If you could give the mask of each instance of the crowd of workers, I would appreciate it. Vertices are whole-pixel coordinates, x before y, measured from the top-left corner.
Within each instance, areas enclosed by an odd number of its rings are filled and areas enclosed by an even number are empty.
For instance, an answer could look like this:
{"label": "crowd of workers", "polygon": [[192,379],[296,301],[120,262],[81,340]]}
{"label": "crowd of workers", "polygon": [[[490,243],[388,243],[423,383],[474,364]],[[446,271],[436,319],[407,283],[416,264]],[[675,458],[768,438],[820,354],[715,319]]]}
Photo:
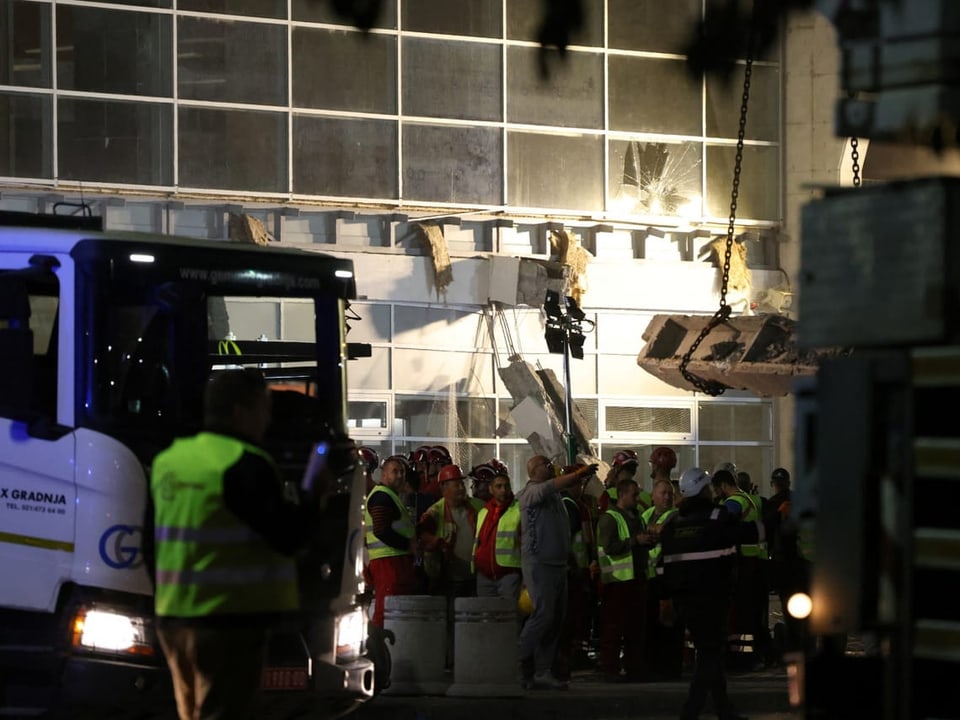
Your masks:
{"label": "crowd of workers", "polygon": [[252,716],[268,631],[297,618],[299,595],[295,555],[306,546],[323,488],[360,459],[367,473],[365,571],[375,597],[371,629],[383,628],[386,596],[429,593],[448,597],[499,596],[517,604],[522,682],[526,688],[566,688],[572,669],[588,661],[587,649],[599,644],[599,668],[610,683],[680,678],[687,632],[696,652],[683,718],[697,718],[709,693],[721,718],[738,718],[726,695],[724,657],[731,625],[754,636],[759,656],[773,661],[765,610],[770,587],[783,596],[803,583],[808,548],[780,526],[789,515],[790,476],[782,467],[771,473],[772,498],[760,498],[747,475],[724,463],[712,473],[693,467],[672,479],[678,461],[672,448],[658,447],[649,456],[651,486],[648,492],[636,451],[618,451],[598,499],[585,491],[598,465],[560,466],[540,454],[527,460],[525,484],[514,494],[508,467],[495,458],[464,473],[444,447],[434,446],[380,460],[369,447],[355,450],[347,438],[330,438],[339,448],[293,499],[288,495],[273,459],[260,448],[270,417],[270,391],[258,371],[239,368],[214,375],[206,389],[204,431],[178,441],[155,457],[144,521],[143,556],[155,588],[156,630],[171,673],[180,718]]}
{"label": "crowd of workers", "polygon": [[748,475],[723,462],[710,473],[694,467],[674,477],[678,457],[670,447],[656,447],[649,456],[649,490],[636,452],[627,448],[616,453],[599,498],[586,492],[597,465],[559,466],[539,454],[528,459],[525,480],[515,494],[507,466],[496,458],[463,472],[443,446],[422,446],[410,453],[380,460],[371,448],[359,449],[367,471],[367,575],[376,596],[371,623],[383,627],[385,597],[396,594],[436,594],[448,597],[501,596],[518,604],[522,683],[528,688],[565,688],[574,668],[596,665],[606,681],[620,683],[679,679],[685,663],[685,639],[697,649],[686,717],[695,717],[711,691],[722,717],[737,717],[725,696],[724,657],[730,637],[749,637],[756,668],[778,662],[768,625],[768,600],[771,589],[783,595],[798,584],[796,554],[786,549],[781,521],[789,515],[790,476],[779,467],[771,475],[772,498],[762,498]]}

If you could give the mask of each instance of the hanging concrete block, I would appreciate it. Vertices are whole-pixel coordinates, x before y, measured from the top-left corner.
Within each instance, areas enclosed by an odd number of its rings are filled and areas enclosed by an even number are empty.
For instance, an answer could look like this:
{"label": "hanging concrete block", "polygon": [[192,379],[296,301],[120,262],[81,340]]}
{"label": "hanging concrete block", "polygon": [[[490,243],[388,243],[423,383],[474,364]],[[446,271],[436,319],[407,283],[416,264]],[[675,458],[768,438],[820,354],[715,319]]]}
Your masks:
{"label": "hanging concrete block", "polygon": [[445,693],[449,696],[474,697],[520,697],[523,693],[520,683],[517,626],[517,612],[515,603],[505,598],[455,598],[454,682]]}
{"label": "hanging concrete block", "polygon": [[386,597],[384,607],[384,629],[394,632],[396,642],[390,647],[392,666],[390,686],[385,690],[384,694],[407,695],[434,695],[443,694],[449,684],[445,676],[446,640],[446,597],[410,595]]}

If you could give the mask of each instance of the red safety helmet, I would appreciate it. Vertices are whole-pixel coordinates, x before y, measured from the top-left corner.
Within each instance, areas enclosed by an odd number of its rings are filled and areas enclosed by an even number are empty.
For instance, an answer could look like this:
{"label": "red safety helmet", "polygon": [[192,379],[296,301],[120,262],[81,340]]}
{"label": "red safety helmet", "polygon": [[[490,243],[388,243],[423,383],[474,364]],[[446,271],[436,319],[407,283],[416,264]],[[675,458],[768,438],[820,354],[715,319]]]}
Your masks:
{"label": "red safety helmet", "polygon": [[491,480],[500,473],[491,464],[487,463],[478,465],[471,469],[470,476],[478,480],[485,481],[489,481]]}
{"label": "red safety helmet", "polygon": [[615,452],[612,462],[612,466],[616,468],[627,466],[632,464],[637,465],[639,464],[638,455],[634,450],[626,449]]}
{"label": "red safety helmet", "polygon": [[426,461],[431,464],[437,464],[444,466],[452,464],[453,462],[452,456],[447,448],[443,446],[438,445],[430,448],[429,449],[426,456]]}
{"label": "red safety helmet", "polygon": [[675,468],[677,464],[677,457],[675,451],[668,447],[663,446],[655,448],[651,453],[650,460],[650,464],[669,470]]}
{"label": "red safety helmet", "polygon": [[365,471],[370,474],[380,466],[380,458],[378,453],[373,449],[367,446],[360,446],[357,451]]}
{"label": "red safety helmet", "polygon": [[492,458],[487,464],[495,470],[497,474],[502,475],[509,477],[509,469],[507,465],[497,458]]}
{"label": "red safety helmet", "polygon": [[450,463],[440,469],[437,479],[438,483],[442,485],[445,482],[453,480],[464,480],[465,477],[459,465]]}
{"label": "red safety helmet", "polygon": [[423,445],[411,451],[408,462],[414,465],[427,462],[427,455],[431,449],[431,446]]}

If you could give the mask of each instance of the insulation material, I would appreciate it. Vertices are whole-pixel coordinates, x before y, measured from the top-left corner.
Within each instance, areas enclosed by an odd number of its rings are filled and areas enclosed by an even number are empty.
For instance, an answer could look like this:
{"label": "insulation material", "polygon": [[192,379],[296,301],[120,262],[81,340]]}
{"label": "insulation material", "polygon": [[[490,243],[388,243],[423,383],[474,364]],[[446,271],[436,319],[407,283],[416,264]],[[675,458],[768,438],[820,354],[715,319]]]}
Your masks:
{"label": "insulation material", "polygon": [[275,239],[266,229],[263,223],[255,217],[245,214],[230,213],[228,224],[228,237],[230,241],[265,246],[271,241]]}
{"label": "insulation material", "polygon": [[566,229],[557,231],[551,231],[550,240],[553,253],[559,260],[561,264],[569,268],[569,287],[565,294],[574,298],[578,305],[583,305],[582,299],[587,289],[586,269],[592,256],[581,244],[578,238]]}
{"label": "insulation material", "polygon": [[[731,250],[728,285],[728,290],[747,292],[751,289],[752,281],[750,271],[747,265],[747,249],[744,243],[735,241],[731,245]],[[720,236],[704,247],[702,254],[709,254],[722,273],[727,240],[726,236]]]}
{"label": "insulation material", "polygon": [[453,280],[452,268],[446,242],[440,227],[436,225],[418,223],[416,227],[421,231],[425,242],[430,251],[434,270],[434,282],[438,295],[444,293]]}

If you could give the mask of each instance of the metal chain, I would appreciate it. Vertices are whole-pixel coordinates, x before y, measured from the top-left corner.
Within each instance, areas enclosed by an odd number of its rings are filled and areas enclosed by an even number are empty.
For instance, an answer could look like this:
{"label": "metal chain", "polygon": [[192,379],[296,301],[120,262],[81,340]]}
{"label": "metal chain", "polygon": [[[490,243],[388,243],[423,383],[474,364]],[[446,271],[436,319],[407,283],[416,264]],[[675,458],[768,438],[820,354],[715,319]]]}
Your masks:
{"label": "metal chain", "polygon": [[701,331],[696,339],[683,356],[678,369],[686,381],[696,389],[710,396],[718,396],[725,392],[727,386],[717,381],[700,378],[687,369],[693,354],[713,329],[730,317],[732,310],[726,300],[738,202],[746,125],[752,74],[753,54],[753,30],[756,23],[756,16],[761,0],[754,0],[754,21],[751,25],[746,52],[743,88],[740,112],[728,226],[723,261],[719,308]]}
{"label": "metal chain", "polygon": [[852,170],[853,174],[852,182],[854,187],[861,187],[861,178],[860,174],[861,168],[859,162],[860,156],[858,148],[859,146],[859,142],[857,137],[851,137],[850,141],[851,147]]}

